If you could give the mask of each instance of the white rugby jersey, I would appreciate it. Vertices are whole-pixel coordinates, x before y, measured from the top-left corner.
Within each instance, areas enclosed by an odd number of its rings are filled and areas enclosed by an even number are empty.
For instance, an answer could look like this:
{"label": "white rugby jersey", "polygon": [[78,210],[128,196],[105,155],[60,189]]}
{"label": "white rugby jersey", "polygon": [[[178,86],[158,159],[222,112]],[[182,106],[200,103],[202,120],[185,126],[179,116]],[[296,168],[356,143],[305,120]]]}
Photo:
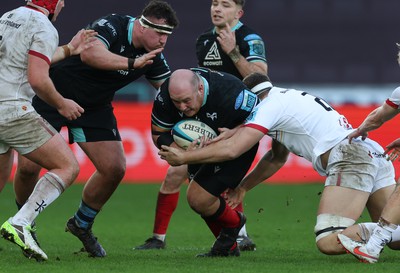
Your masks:
{"label": "white rugby jersey", "polygon": [[5,13],[0,19],[0,102],[9,101],[31,101],[34,93],[28,82],[27,74],[28,60],[28,54],[34,55],[43,59],[50,64],[53,55],[58,45],[59,40],[57,31],[47,17],[42,13],[38,11],[24,6]]}
{"label": "white rugby jersey", "polygon": [[327,175],[321,165],[319,157],[344,139],[354,130],[345,117],[341,115],[323,100],[319,98],[302,91],[273,87],[266,98],[257,106],[247,120],[245,126],[251,127],[259,130],[281,143],[291,152],[306,159],[312,163],[315,170],[321,175]]}
{"label": "white rugby jersey", "polygon": [[397,87],[392,93],[390,97],[386,100],[386,104],[387,104],[392,107],[396,109],[400,109],[400,87]]}

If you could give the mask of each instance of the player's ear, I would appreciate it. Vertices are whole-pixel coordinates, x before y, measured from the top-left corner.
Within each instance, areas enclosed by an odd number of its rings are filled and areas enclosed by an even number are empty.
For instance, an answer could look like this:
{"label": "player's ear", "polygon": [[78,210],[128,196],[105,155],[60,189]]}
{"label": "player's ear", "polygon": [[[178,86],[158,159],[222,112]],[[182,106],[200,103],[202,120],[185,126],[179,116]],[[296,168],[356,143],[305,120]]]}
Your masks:
{"label": "player's ear", "polygon": [[244,10],[243,9],[239,9],[236,14],[236,19],[240,19],[244,14]]}

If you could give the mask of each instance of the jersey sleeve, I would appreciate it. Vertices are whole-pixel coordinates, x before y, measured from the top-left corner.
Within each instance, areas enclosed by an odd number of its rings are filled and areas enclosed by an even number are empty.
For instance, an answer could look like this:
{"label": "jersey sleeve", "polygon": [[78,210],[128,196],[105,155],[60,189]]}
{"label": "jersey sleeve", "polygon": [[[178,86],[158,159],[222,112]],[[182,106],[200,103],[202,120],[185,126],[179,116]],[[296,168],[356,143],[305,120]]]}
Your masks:
{"label": "jersey sleeve", "polygon": [[241,54],[250,62],[256,62],[258,61],[267,62],[266,57],[266,50],[264,42],[260,35],[259,35],[255,33],[246,33],[240,42],[239,47]]}
{"label": "jersey sleeve", "polygon": [[386,100],[386,104],[387,104],[392,107],[398,109],[400,108],[400,86],[393,91],[390,97]]}
{"label": "jersey sleeve", "polygon": [[232,116],[232,118],[237,120],[239,123],[243,123],[254,109],[259,101],[257,95],[256,95],[249,90],[245,89],[243,89],[236,98],[234,108],[235,109],[234,116]]}
{"label": "jersey sleeve", "polygon": [[145,75],[146,79],[147,79],[152,82],[156,82],[164,80],[170,77],[171,73],[171,71],[167,62],[162,53],[159,53],[154,59],[154,61],[151,67],[152,68],[148,70]]}
{"label": "jersey sleeve", "polygon": [[37,32],[33,36],[33,38],[31,46],[29,50],[29,54],[36,56],[44,60],[50,65],[53,56],[58,46],[59,41],[59,37],[57,31],[53,28],[48,28]]}
{"label": "jersey sleeve", "polygon": [[281,106],[279,102],[268,99],[270,98],[265,98],[254,110],[247,119],[245,123],[245,126],[257,129],[265,134],[269,131],[274,130],[279,123],[280,119],[284,113],[283,112],[284,107]]}
{"label": "jersey sleeve", "polygon": [[168,97],[167,87],[168,85],[166,81],[160,88],[154,100],[153,105],[151,117],[151,124],[156,126],[167,130],[171,130],[176,122],[172,108],[174,106],[170,104]]}

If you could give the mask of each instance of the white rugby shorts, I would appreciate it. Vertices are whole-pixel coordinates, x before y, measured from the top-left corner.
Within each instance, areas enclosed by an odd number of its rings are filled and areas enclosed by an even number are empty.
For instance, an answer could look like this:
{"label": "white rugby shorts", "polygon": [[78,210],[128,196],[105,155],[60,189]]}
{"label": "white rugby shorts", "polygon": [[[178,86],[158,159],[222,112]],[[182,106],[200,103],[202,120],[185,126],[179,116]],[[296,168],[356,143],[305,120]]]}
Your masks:
{"label": "white rugby shorts", "polygon": [[353,139],[351,144],[348,143],[348,139],[346,138],[332,149],[328,160],[328,164],[326,169],[327,175],[325,186],[340,186],[354,189],[366,192],[373,193],[382,188],[395,184],[395,172],[392,162],[386,160],[383,154],[384,150],[379,144],[372,140],[367,138],[365,141],[358,139]]}
{"label": "white rugby shorts", "polygon": [[22,108],[20,107],[26,106],[18,103],[2,102],[0,105],[0,154],[6,153],[11,147],[21,154],[26,154],[31,152],[40,147],[55,135],[57,131],[35,111],[28,111],[31,109]]}

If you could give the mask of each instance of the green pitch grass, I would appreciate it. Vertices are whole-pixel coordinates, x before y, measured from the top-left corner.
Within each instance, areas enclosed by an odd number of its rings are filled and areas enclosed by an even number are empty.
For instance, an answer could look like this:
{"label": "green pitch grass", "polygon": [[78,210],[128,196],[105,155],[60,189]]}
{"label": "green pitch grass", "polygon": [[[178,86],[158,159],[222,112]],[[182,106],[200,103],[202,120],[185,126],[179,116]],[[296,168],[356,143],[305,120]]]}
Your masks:
{"label": "green pitch grass", "polygon": [[[398,272],[398,252],[386,249],[378,264],[360,264],[352,255],[327,256],[319,253],[315,245],[313,232],[316,211],[322,188],[322,184],[292,185],[261,185],[248,194],[245,203],[245,211],[248,218],[247,229],[257,245],[256,252],[243,252],[240,258],[195,258],[196,254],[208,251],[214,240],[203,221],[188,206],[185,197],[186,186],[182,188],[179,205],[171,221],[167,239],[167,250],[135,251],[131,248],[142,243],[152,234],[155,203],[159,185],[129,184],[122,184],[98,216],[93,229],[109,256],[103,259],[88,258],[86,253],[77,253],[81,247],[80,242],[72,235],[64,232],[65,221],[77,210],[80,200],[82,185],[75,185],[70,188],[37,218],[38,234],[42,248],[50,256],[47,262],[39,263],[25,258],[18,247],[0,238],[0,273],[25,272],[61,272],[70,273],[113,272],[168,273],[185,272],[189,273],[268,272],[316,272],[320,273],[329,272],[341,273],[364,272]],[[9,183],[0,195],[0,221],[3,222],[16,212],[12,187]],[[368,221],[368,217],[364,215],[362,220]]]}

